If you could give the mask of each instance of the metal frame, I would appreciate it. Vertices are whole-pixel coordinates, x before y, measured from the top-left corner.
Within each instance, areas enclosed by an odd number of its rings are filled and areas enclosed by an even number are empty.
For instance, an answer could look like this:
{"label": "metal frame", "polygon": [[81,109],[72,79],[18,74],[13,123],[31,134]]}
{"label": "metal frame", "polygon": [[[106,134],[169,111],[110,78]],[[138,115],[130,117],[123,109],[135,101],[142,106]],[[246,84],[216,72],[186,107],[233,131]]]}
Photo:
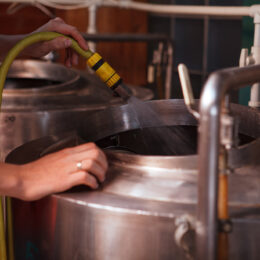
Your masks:
{"label": "metal frame", "polygon": [[200,105],[199,149],[199,165],[198,188],[198,203],[197,214],[196,233],[197,259],[202,260],[215,260],[217,255],[217,229],[218,225],[217,216],[218,184],[218,171],[220,140],[220,124],[221,110],[224,105],[225,97],[228,92],[233,89],[238,89],[249,84],[252,84],[260,81],[260,65],[255,65],[242,68],[231,68],[217,71],[211,74],[204,87],[201,98]]}

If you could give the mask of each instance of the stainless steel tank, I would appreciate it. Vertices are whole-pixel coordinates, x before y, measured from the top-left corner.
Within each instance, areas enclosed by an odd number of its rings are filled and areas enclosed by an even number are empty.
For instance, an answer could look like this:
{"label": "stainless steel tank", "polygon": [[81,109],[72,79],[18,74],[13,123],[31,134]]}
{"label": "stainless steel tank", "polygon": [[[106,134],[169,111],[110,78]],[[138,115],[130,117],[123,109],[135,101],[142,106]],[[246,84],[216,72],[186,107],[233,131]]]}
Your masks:
{"label": "stainless steel tank", "polygon": [[[108,106],[123,104],[120,98],[114,97],[111,91],[93,74],[86,73],[82,71],[68,69],[62,65],[34,60],[17,60],[12,65],[9,71],[3,94],[3,98],[0,119],[0,159],[3,160],[7,153],[16,147],[31,140],[50,134],[54,134],[71,130],[80,121],[77,116],[83,113],[85,118],[88,113],[110,107]],[[150,90],[140,87],[129,85],[130,88],[135,96],[144,100],[150,99],[154,96]]]}
{"label": "stainless steel tank", "polygon": [[[78,187],[66,192],[49,196],[39,201],[29,203],[13,199],[14,233],[16,259],[59,259],[66,260],[76,259],[115,260],[192,259],[194,255],[194,232],[191,224],[195,216],[197,201],[197,169],[198,157],[196,153],[179,156],[161,156],[141,155],[143,132],[150,128],[160,127],[181,128],[190,142],[196,145],[197,122],[190,114],[181,100],[148,101],[147,106],[160,113],[161,121],[148,121],[145,129],[140,129],[131,106],[126,105],[97,112],[77,126],[77,133],[45,137],[22,146],[13,151],[7,158],[7,162],[20,164],[34,160],[46,154],[69,146],[73,146],[83,141],[95,141],[106,150],[110,165],[106,181],[98,191],[92,191],[85,187]],[[229,259],[248,259],[255,260],[260,258],[259,242],[260,238],[260,187],[259,176],[260,168],[258,155],[260,147],[260,112],[238,105],[231,105],[231,111],[240,118],[239,130],[240,142],[238,148],[229,150],[229,164],[235,171],[229,178],[230,185],[229,196],[229,207],[234,230],[229,234]]]}

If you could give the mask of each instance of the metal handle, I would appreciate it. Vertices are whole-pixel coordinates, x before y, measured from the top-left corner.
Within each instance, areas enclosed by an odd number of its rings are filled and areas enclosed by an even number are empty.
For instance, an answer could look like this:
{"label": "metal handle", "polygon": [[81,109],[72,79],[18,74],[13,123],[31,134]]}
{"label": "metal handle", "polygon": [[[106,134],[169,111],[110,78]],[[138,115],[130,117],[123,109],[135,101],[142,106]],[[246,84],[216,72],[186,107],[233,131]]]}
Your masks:
{"label": "metal handle", "polygon": [[187,67],[183,64],[179,64],[178,67],[178,71],[182,89],[185,103],[188,109],[195,117],[195,118],[199,119],[200,115],[199,115],[198,111],[195,110],[195,102],[192,89],[189,75]]}
{"label": "metal handle", "polygon": [[[260,82],[260,65],[254,65],[241,68],[232,68],[220,70],[211,74],[204,86],[200,101],[200,111],[199,140],[198,155],[199,153],[198,167],[199,171],[198,178],[198,198],[197,213],[196,236],[196,259],[216,260],[218,240],[217,242],[218,214],[217,204],[218,198],[218,175],[220,159],[219,158],[221,118],[226,95],[231,89],[238,89],[249,84]],[[229,142],[226,143],[225,146],[230,146]]]}
{"label": "metal handle", "polygon": [[195,227],[196,219],[192,216],[187,214],[179,216],[175,219],[175,223],[176,229],[174,235],[175,241],[178,247],[182,249],[185,255],[185,259],[194,260],[195,250]]}

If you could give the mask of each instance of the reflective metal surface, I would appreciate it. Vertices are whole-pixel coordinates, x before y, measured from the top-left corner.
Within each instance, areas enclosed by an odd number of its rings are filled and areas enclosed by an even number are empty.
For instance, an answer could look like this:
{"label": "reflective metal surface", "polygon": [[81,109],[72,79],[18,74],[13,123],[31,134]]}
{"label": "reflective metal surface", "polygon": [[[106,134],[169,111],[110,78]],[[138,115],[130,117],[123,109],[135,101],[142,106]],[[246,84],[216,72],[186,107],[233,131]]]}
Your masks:
{"label": "reflective metal surface", "polygon": [[[229,91],[260,81],[260,65],[256,66],[250,66],[242,68],[231,68],[218,71],[211,74],[204,87],[201,98],[200,107],[200,130],[199,153],[199,178],[198,182],[199,186],[198,200],[197,225],[197,246],[198,250],[197,259],[207,259],[212,260],[217,258],[216,254],[217,250],[217,237],[218,225],[217,216],[218,186],[220,143],[221,117],[225,108],[225,96]],[[260,151],[259,147],[252,153],[248,152],[243,155],[247,157],[256,158]],[[260,131],[259,119],[253,126],[255,134],[259,137]],[[259,118],[259,115],[256,110],[248,110],[248,116],[255,114]],[[255,169],[256,176],[258,176],[256,180],[259,184],[259,169]],[[243,126],[247,128],[246,121],[242,121]]]}
{"label": "reflective metal surface", "polygon": [[[51,134],[56,134],[73,129],[79,120],[82,120],[80,116],[83,112],[85,117],[89,113],[106,108],[111,106],[125,103],[118,97],[114,97],[112,92],[94,75],[75,70],[71,70],[61,65],[57,64],[31,60],[18,60],[13,63],[9,72],[3,95],[2,105],[0,117],[0,160],[3,160],[11,150],[20,145],[31,140]],[[128,85],[132,91],[134,95],[143,100],[151,99],[153,95],[151,91],[145,88]]]}
{"label": "reflective metal surface", "polygon": [[[30,60],[16,60],[9,69],[6,82],[5,84],[4,97],[11,97],[9,96],[18,97],[21,95],[33,96],[34,95],[51,95],[56,94],[59,92],[76,92],[75,87],[80,79],[80,75],[76,71],[70,70],[65,67],[61,65],[47,62],[36,61]],[[5,99],[8,101],[8,98]]]}
{"label": "reflective metal surface", "polygon": [[[29,253],[36,259],[121,259],[131,260],[152,259],[186,259],[187,252],[175,241],[178,219],[187,214],[194,218],[197,202],[197,189],[198,159],[196,154],[183,156],[153,156],[136,154],[128,150],[121,151],[122,146],[130,148],[127,138],[137,134],[136,140],[141,140],[136,131],[138,127],[132,108],[128,105],[123,105],[96,112],[77,125],[76,133],[46,137],[26,144],[13,151],[8,158],[8,162],[17,163],[25,163],[36,159],[48,153],[86,141],[97,141],[104,149],[109,148],[114,141],[114,150],[106,150],[110,165],[106,182],[98,191],[91,191],[85,187],[78,187],[64,193],[53,195],[39,201],[31,203],[13,200],[16,259],[25,259]],[[260,203],[259,160],[255,154],[259,153],[260,141],[260,134],[259,130],[260,114],[255,110],[232,104],[231,109],[240,119],[239,131],[240,135],[240,147],[229,152],[230,163],[235,169],[234,174],[230,175],[229,205],[231,217],[233,222],[233,230],[230,235],[230,246],[229,255],[230,259],[259,259],[260,220],[259,207]],[[196,121],[189,113],[181,100],[169,100],[165,101],[151,101],[146,104],[160,113],[162,122],[161,127],[179,125],[189,128],[196,132]],[[150,121],[149,127],[158,127],[157,123]],[[194,251],[190,250],[189,254],[194,257]],[[135,146],[138,152],[138,141]],[[194,238],[190,241],[195,244]]]}

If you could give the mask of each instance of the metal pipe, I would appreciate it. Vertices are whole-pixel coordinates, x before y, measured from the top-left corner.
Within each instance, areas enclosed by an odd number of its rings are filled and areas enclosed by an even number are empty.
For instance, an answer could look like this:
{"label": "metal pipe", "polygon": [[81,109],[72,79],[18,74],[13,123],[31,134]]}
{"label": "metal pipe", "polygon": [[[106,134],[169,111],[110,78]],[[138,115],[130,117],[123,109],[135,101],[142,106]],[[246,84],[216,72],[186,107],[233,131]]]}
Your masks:
{"label": "metal pipe", "polygon": [[86,34],[82,33],[82,35],[85,39],[85,40],[98,42],[99,41],[105,41],[130,42],[162,42],[160,41],[167,42],[173,44],[173,39],[166,35],[162,34],[148,34],[120,33],[113,34],[109,33],[104,33],[90,34]]}
{"label": "metal pipe", "polygon": [[[260,64],[260,15],[257,13],[255,13],[254,16],[254,22],[255,26],[254,35],[254,44],[252,47],[251,51],[254,64]],[[259,108],[260,106],[260,85],[258,82],[251,87],[251,91],[250,96],[249,106]]]}
{"label": "metal pipe", "polygon": [[[218,220],[219,220],[221,224],[219,225],[223,225],[223,222],[227,222],[229,220],[228,203],[228,177],[227,173],[228,165],[228,156],[227,151],[223,145],[222,144],[220,148],[219,163],[219,174],[218,178],[219,182],[218,197]],[[224,231],[222,227],[218,227],[221,231],[218,234],[217,260],[228,260],[229,246],[229,238],[228,233]]]}
{"label": "metal pipe", "polygon": [[134,1],[127,1],[123,2],[115,1],[104,2],[104,5],[114,5],[120,7],[129,8],[141,11],[145,11],[155,13],[165,14],[182,15],[186,15],[199,16],[204,15],[226,17],[234,17],[249,16],[251,11],[250,7],[242,6],[243,7],[233,6],[201,6],[191,5],[187,6],[183,5],[162,5],[158,4],[142,3]]}
{"label": "metal pipe", "polygon": [[[97,5],[93,4],[88,9],[88,13],[89,15],[88,20],[88,24],[87,33],[89,34],[93,34],[97,33],[96,22],[97,9]],[[90,41],[88,44],[90,49],[94,51],[96,51],[96,44],[94,42]]]}
{"label": "metal pipe", "polygon": [[173,47],[171,43],[168,43],[167,48],[167,54],[168,58],[166,71],[165,82],[165,99],[170,99],[171,97],[172,76],[173,58]]}
{"label": "metal pipe", "polygon": [[260,81],[260,64],[246,67],[225,69],[212,73],[206,83],[202,93],[200,104],[200,116],[199,139],[199,165],[198,188],[198,201],[197,216],[196,233],[197,255],[197,259],[215,260],[217,251],[217,209],[218,187],[218,173],[219,157],[220,135],[220,117],[222,105],[224,105],[224,98],[226,93],[232,89],[238,89],[249,84],[252,84]]}
{"label": "metal pipe", "polygon": [[[120,1],[116,0],[96,1],[95,0],[89,1],[75,1],[71,2],[70,0],[21,0],[1,0],[4,2],[12,2],[29,3],[34,4],[35,2],[43,4],[43,5],[59,9],[65,9],[70,10],[89,7],[93,4],[98,4],[101,6],[114,7],[125,8],[129,8],[134,10],[145,11],[153,13],[165,14],[174,15],[182,15],[201,16],[205,15],[223,17],[235,17],[250,16],[253,11],[250,6],[220,6],[186,5],[166,5],[158,4],[144,3],[133,1]],[[254,10],[256,7],[258,5],[254,5]]]}

